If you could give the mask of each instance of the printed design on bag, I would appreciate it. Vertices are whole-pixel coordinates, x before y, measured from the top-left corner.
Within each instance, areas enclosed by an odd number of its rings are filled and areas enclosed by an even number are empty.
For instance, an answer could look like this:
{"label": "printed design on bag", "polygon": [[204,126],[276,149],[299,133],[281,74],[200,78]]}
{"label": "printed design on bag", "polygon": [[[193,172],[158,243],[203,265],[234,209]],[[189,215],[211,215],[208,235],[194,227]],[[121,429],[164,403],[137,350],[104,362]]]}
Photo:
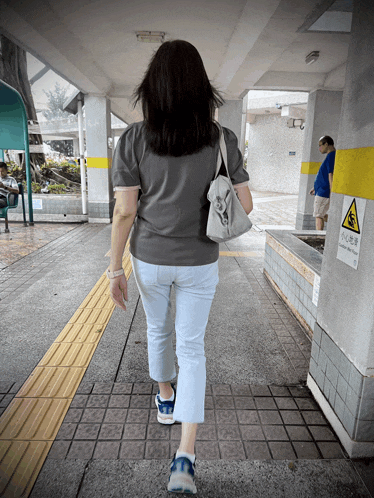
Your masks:
{"label": "printed design on bag", "polygon": [[[223,226],[227,226],[228,224],[228,220],[227,205],[226,200],[217,195],[215,199],[214,200],[213,205],[218,214],[219,214],[221,222]],[[226,199],[229,193],[229,191],[227,191],[226,195]]]}

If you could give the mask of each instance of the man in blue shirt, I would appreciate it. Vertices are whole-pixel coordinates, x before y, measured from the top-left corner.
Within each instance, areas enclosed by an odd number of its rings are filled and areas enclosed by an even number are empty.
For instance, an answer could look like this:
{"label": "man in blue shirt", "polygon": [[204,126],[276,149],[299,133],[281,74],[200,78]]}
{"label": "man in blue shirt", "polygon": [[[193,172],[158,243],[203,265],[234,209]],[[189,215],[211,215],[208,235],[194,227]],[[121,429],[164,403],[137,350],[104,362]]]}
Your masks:
{"label": "man in blue shirt", "polygon": [[327,154],[327,156],[321,165],[315,180],[314,187],[310,191],[310,195],[315,195],[314,206],[314,211],[313,215],[316,220],[316,230],[324,230],[324,222],[327,221],[327,212],[329,208],[333,177],[335,158],[336,150],[334,146],[334,142],[332,138],[328,136],[322,136],[319,141],[319,149],[322,154]]}

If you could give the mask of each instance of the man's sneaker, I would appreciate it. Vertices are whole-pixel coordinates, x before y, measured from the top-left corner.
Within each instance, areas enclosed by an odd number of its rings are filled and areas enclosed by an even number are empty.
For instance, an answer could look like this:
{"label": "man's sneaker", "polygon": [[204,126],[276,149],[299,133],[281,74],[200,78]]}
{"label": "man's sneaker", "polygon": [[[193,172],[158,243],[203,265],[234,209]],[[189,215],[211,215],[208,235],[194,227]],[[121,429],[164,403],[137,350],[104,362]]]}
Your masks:
{"label": "man's sneaker", "polygon": [[166,425],[174,424],[173,413],[175,404],[176,396],[176,392],[173,384],[170,384],[174,392],[174,401],[161,401],[160,392],[158,392],[155,398],[155,403],[158,409],[157,418],[158,422],[162,424],[168,424]]}
{"label": "man's sneaker", "polygon": [[176,458],[176,454],[175,454],[171,464],[171,471],[169,479],[168,487],[168,491],[176,493],[194,494],[198,493],[197,492],[196,486],[194,481],[195,463],[192,463],[188,458],[183,456]]}

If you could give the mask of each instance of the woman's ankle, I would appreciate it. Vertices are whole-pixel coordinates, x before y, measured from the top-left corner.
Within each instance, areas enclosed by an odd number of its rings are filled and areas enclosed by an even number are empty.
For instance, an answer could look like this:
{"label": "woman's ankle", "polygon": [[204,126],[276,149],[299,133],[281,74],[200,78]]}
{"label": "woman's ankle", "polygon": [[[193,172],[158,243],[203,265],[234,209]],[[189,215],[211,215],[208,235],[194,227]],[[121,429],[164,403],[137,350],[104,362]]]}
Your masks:
{"label": "woman's ankle", "polygon": [[172,387],[170,382],[166,382],[164,383],[158,382],[159,386],[160,396],[164,399],[168,399],[173,395],[174,391]]}

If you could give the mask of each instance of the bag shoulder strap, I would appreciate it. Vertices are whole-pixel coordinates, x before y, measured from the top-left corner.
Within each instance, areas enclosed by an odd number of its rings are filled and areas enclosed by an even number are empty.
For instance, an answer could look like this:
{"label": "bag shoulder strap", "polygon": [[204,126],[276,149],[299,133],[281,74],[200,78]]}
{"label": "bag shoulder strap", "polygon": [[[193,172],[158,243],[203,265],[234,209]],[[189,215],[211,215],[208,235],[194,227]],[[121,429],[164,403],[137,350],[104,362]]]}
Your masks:
{"label": "bag shoulder strap", "polygon": [[214,179],[216,179],[221,168],[222,162],[222,160],[224,164],[226,169],[228,179],[230,180],[230,176],[228,171],[227,160],[227,150],[224,135],[222,126],[216,121],[215,120],[215,124],[218,126],[220,134],[219,147],[218,155],[217,158],[217,162],[216,171]]}

